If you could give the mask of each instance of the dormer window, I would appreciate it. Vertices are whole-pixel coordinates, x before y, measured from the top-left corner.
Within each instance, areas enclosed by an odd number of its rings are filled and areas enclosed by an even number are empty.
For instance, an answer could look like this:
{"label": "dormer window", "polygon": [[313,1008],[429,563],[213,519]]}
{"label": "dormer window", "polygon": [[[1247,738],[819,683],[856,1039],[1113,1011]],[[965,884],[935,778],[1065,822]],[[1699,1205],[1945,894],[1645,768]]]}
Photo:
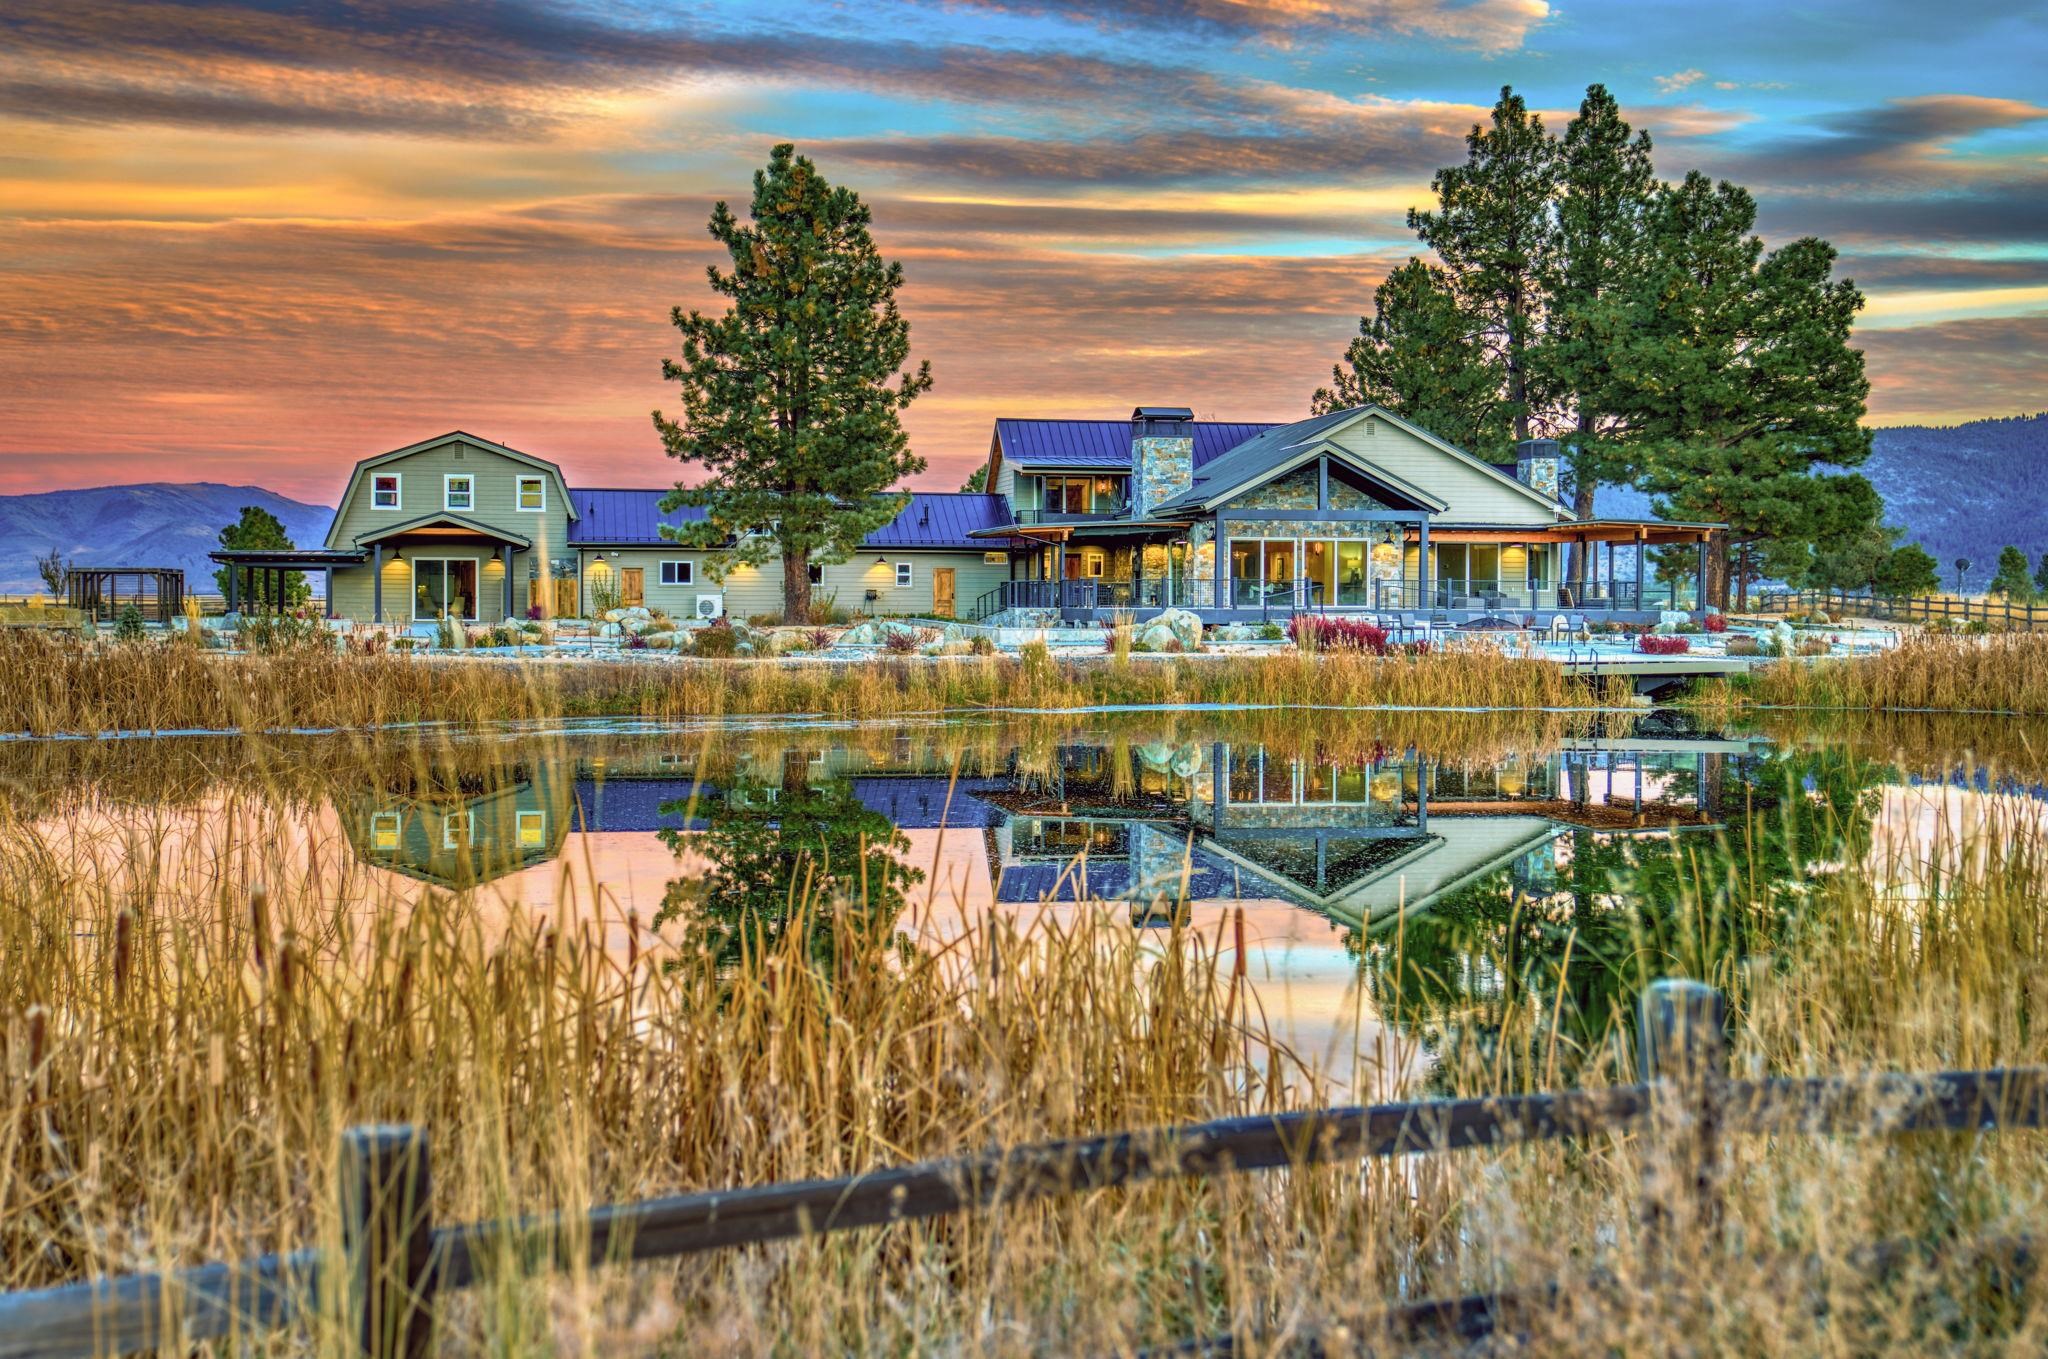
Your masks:
{"label": "dormer window", "polygon": [[401,478],[399,474],[375,474],[373,478],[373,508],[395,510],[401,508]]}
{"label": "dormer window", "polygon": [[468,511],[474,509],[474,478],[469,474],[446,474],[445,484],[444,509],[451,511]]}

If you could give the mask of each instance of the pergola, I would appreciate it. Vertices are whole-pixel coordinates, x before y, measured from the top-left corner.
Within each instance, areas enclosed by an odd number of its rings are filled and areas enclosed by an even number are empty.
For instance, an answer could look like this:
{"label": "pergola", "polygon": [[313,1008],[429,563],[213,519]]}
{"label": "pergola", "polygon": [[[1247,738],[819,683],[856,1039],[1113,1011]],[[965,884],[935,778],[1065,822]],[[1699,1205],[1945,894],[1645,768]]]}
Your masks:
{"label": "pergola", "polygon": [[[361,564],[366,556],[361,550],[339,549],[221,549],[209,554],[210,559],[228,568],[226,603],[229,613],[238,613],[243,599],[260,600],[267,594],[273,613],[285,613],[285,581],[292,572],[320,572],[323,576],[325,613],[333,617],[333,567]],[[259,577],[269,580],[271,588],[265,592],[255,588]]]}
{"label": "pergola", "polygon": [[68,603],[96,620],[104,614],[114,614],[123,603],[121,587],[124,577],[134,583],[126,600],[146,613],[153,608],[156,622],[167,625],[183,611],[185,576],[182,567],[71,566],[66,573]]}

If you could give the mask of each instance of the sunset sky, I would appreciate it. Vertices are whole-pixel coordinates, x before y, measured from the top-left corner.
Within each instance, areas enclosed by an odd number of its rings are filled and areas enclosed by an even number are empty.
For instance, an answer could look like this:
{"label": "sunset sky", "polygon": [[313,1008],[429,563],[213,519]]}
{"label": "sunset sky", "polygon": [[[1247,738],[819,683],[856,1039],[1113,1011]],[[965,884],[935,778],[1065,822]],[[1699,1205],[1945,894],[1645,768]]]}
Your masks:
{"label": "sunset sky", "polygon": [[0,0],[0,493],[143,480],[248,482],[329,504],[354,459],[457,427],[554,459],[586,486],[672,482],[647,413],[678,404],[659,378],[671,304],[708,305],[706,217],[717,197],[740,199],[772,142],[789,140],[873,204],[880,243],[909,275],[902,305],[937,385],[906,417],[930,486],[953,486],[982,458],[995,415],[1124,416],[1136,402],[1191,404],[1202,416],[1276,420],[1302,415],[1385,270],[1415,250],[1403,216],[1508,82],[1560,127],[1589,82],[1604,81],[1655,140],[1661,173],[1701,168],[1751,187],[1769,240],[1824,234],[1871,299],[1858,331],[1874,380],[1873,423],[1948,422],[2048,407],[2048,121],[2044,6],[1974,0],[1645,4],[1636,0],[958,0],[772,6],[311,0],[293,5]]}

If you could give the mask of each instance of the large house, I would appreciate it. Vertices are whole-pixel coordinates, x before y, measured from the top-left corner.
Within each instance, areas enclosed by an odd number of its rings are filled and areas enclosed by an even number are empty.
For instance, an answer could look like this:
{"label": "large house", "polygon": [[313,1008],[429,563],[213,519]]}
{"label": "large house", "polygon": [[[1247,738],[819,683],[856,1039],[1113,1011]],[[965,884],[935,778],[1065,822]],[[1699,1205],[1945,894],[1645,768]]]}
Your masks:
{"label": "large house", "polygon": [[[814,595],[856,612],[1026,622],[1102,620],[1124,612],[1186,607],[1210,622],[1247,621],[1302,611],[1396,613],[1515,619],[1575,610],[1641,617],[1698,606],[1709,524],[1577,519],[1558,497],[1559,449],[1552,440],[1528,440],[1512,465],[1488,463],[1377,407],[1365,406],[1282,425],[1200,421],[1187,408],[1139,407],[1128,420],[997,420],[983,493],[918,493],[846,563],[813,566]],[[714,581],[707,551],[680,547],[662,532],[704,512],[660,510],[665,489],[572,488],[553,462],[459,431],[362,460],[353,470],[321,549],[215,552],[237,581],[255,571],[310,570],[326,574],[328,612],[365,622],[496,621],[541,605],[556,613],[586,612],[599,600],[658,607],[679,618],[779,613],[781,568],[738,566]],[[1566,545],[1592,553],[1590,583],[1575,589],[1562,581]],[[1683,548],[1679,566],[1647,570],[1649,548]]]}

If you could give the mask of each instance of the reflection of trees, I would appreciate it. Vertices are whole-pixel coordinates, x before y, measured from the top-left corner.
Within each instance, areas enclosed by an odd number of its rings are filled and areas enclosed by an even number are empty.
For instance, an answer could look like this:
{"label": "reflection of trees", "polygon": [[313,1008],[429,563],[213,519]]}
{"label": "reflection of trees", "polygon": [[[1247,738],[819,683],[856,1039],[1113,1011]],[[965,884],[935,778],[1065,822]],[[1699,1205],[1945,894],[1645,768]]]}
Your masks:
{"label": "reflection of trees", "polygon": [[[704,831],[663,829],[659,837],[675,853],[691,848],[705,857],[709,866],[703,874],[670,881],[656,923],[682,919],[697,953],[720,967],[781,946],[791,928],[805,930],[805,953],[827,971],[835,965],[837,946],[855,932],[871,940],[891,931],[904,903],[904,890],[923,877],[899,858],[910,846],[886,816],[863,805],[844,781],[813,785],[802,777],[801,760],[786,763],[783,787],[743,783],[693,808],[707,822]],[[663,805],[664,814],[685,815],[691,803],[679,801]]]}
{"label": "reflection of trees", "polygon": [[1661,976],[1696,976],[1725,985],[1738,962],[1768,952],[1783,966],[1797,965],[1799,936],[1819,887],[1836,874],[1861,872],[1889,768],[1823,749],[1711,763],[1700,806],[1718,808],[1725,831],[1636,837],[1576,830],[1561,841],[1554,865],[1534,855],[1441,898],[1427,910],[1369,936],[1354,931],[1348,943],[1383,1014],[1417,1036],[1439,1059],[1437,1079],[1446,1085],[1483,1071],[1498,1088],[1571,1081],[1581,1065],[1622,1051],[1640,987]]}

